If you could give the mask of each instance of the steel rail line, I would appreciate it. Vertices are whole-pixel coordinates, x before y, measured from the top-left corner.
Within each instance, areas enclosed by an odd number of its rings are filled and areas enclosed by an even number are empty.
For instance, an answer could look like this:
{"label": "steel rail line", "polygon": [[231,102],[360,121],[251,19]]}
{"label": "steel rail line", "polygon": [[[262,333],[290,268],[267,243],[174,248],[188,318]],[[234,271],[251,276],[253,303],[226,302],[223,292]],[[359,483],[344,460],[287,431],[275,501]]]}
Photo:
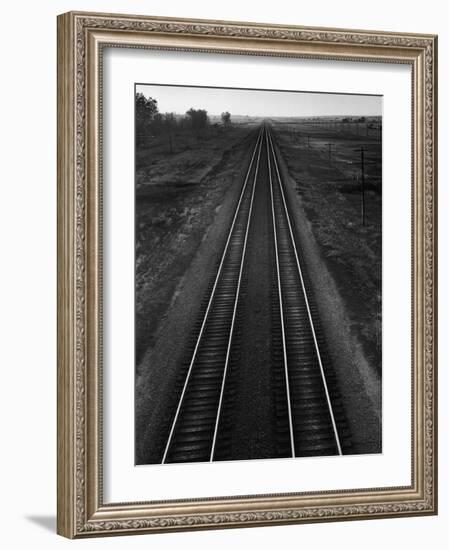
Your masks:
{"label": "steel rail line", "polygon": [[[282,180],[271,136],[269,130],[267,130],[266,139],[269,144],[275,167],[279,190],[281,195],[284,212],[288,227],[291,242],[294,252],[297,270],[299,277],[306,307],[309,324],[311,331],[323,386],[327,403],[328,410],[332,426],[335,442],[339,455],[343,454],[339,435],[330,396],[316,333],[315,327],[312,316],[302,270],[300,263],[296,244],[284,193]],[[283,343],[284,347],[284,361],[286,361],[285,334],[283,320],[282,318]],[[272,196],[273,220],[275,226],[274,213],[273,187],[271,188]],[[279,291],[280,292],[279,263],[277,262]],[[290,416],[290,434],[293,439],[291,417]],[[281,313],[281,319],[283,315],[282,302],[282,298],[280,295]],[[272,182],[271,177],[271,164],[270,167],[270,186]],[[278,250],[276,249],[276,258],[278,262]],[[277,247],[277,236],[275,235],[276,248]],[[286,376],[288,377],[287,366],[286,368]],[[289,391],[289,387],[287,383],[287,391]],[[292,442],[292,447],[294,450],[294,445]],[[270,151],[267,152],[270,157]],[[287,398],[290,399],[290,394]]]}
{"label": "steel rail line", "polygon": [[223,396],[230,355],[233,334],[238,303],[239,302],[240,290],[243,269],[246,253],[247,243],[253,205],[259,169],[259,163],[261,154],[263,137],[261,137],[261,141],[259,149],[254,178],[254,182],[252,192],[250,206],[244,240],[241,262],[240,266],[235,300],[229,337],[222,383],[220,393],[219,403],[217,412],[217,416],[215,424],[210,460],[213,461],[215,450],[218,429],[223,400]]}
{"label": "steel rail line", "polygon": [[[218,428],[220,420],[226,376],[228,368],[231,345],[233,334],[239,294],[244,260],[245,256],[248,233],[251,217],[254,194],[257,182],[260,158],[262,147],[264,127],[259,132],[233,218],[224,249],[204,316],[189,366],[188,370],[163,455],[162,463],[166,463],[168,454],[171,448],[176,427],[178,422],[197,356],[211,309],[212,304],[216,296],[217,287],[221,278],[224,264],[227,257],[237,220],[247,188],[249,179],[254,163],[254,159],[257,157],[248,214],[247,216],[245,232],[235,295],[231,323],[226,351],[226,355],[221,384],[219,401],[215,419],[211,451],[208,460],[213,461],[217,439]],[[238,230],[235,239],[239,238]]]}
{"label": "steel rail line", "polygon": [[270,188],[271,206],[273,228],[274,246],[275,250],[276,266],[277,284],[279,304],[279,312],[281,325],[282,343],[282,348],[284,367],[287,403],[288,418],[290,438],[292,457],[296,456],[291,402],[288,369],[288,363],[286,345],[283,305],[280,274],[279,256],[277,235],[275,211],[274,207],[273,186],[271,165],[268,142],[268,131],[266,131],[265,136],[267,151],[267,159]]}

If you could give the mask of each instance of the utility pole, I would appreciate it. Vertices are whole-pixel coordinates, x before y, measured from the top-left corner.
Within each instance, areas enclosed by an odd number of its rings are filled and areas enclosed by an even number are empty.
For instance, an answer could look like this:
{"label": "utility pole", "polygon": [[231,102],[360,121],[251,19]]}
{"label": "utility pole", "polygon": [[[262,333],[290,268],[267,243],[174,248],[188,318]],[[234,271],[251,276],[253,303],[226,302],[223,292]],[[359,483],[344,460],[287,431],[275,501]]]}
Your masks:
{"label": "utility pole", "polygon": [[364,153],[364,149],[362,145],[360,149],[361,155],[361,209],[362,221],[362,225],[365,226],[365,172]]}
{"label": "utility pole", "polygon": [[[367,152],[366,145],[356,149],[352,150],[357,153],[360,152],[360,172],[357,176],[357,183],[360,179],[361,205],[361,217],[362,225],[365,226],[366,224],[366,202],[365,189],[366,185],[365,178],[365,168],[367,164],[376,164],[375,161],[366,160],[365,153]],[[359,164],[356,160],[353,164]]]}
{"label": "utility pole", "polygon": [[331,165],[332,160],[331,155],[332,157],[332,143],[328,143],[328,157],[329,165]]}

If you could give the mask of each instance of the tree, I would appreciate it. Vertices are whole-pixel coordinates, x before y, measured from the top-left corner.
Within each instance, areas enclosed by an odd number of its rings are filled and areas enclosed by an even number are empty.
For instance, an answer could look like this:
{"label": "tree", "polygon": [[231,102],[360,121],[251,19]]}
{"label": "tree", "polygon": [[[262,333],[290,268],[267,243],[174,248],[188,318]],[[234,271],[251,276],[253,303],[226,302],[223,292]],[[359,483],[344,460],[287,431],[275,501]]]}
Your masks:
{"label": "tree", "polygon": [[151,133],[150,126],[154,118],[158,113],[157,100],[151,97],[147,98],[141,93],[137,93],[135,98],[136,116],[136,134],[138,143],[143,143],[146,137]]}
{"label": "tree", "polygon": [[164,125],[166,126],[167,130],[172,131],[176,128],[177,124],[177,121],[174,113],[172,112],[168,112],[164,114]]}
{"label": "tree", "polygon": [[186,113],[187,116],[190,122],[190,124],[193,130],[197,131],[205,129],[208,126],[209,122],[207,111],[203,109],[196,109],[190,108]]}
{"label": "tree", "polygon": [[152,134],[156,135],[160,135],[162,133],[164,124],[164,118],[162,114],[158,112],[155,112],[149,125],[150,129],[151,127]]}
{"label": "tree", "polygon": [[177,121],[175,116],[173,112],[169,113],[164,113],[164,128],[168,138],[169,147],[170,153],[173,153],[173,135],[175,132],[177,125]]}
{"label": "tree", "polygon": [[228,111],[221,113],[221,118],[224,126],[227,126],[231,124],[231,115]]}
{"label": "tree", "polygon": [[138,119],[151,120],[158,111],[157,100],[150,97],[148,99],[141,93],[136,93],[136,114]]}

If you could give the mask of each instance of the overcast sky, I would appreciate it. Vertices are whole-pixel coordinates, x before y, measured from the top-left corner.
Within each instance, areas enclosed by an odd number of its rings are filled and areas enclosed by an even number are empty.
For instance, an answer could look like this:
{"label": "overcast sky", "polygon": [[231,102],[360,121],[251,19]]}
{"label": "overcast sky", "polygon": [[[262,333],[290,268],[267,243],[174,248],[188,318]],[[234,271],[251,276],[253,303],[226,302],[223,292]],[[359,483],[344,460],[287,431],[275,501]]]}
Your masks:
{"label": "overcast sky", "polygon": [[236,115],[243,115],[272,117],[279,116],[311,116],[342,115],[373,116],[382,114],[382,100],[381,96],[344,95],[340,94],[254,90],[244,90],[224,88],[209,88],[159,85],[136,85],[136,91],[157,100],[160,113],[171,112],[183,114],[192,107],[206,109],[210,115],[220,115],[224,110]]}

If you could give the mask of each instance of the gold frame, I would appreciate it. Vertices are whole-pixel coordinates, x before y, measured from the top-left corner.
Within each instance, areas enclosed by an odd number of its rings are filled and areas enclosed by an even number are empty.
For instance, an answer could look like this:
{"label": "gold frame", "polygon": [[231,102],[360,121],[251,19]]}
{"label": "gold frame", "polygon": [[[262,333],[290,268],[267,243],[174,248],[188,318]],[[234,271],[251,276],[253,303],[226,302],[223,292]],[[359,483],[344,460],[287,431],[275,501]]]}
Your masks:
{"label": "gold frame", "polygon": [[[436,363],[436,179],[437,37],[433,35],[409,34],[230,22],[71,12],[58,16],[58,522],[57,533],[72,538],[103,535],[267,525],[324,521],[437,514]],[[105,46],[147,48],[256,55],[283,56],[409,64],[412,69],[412,172],[413,176],[412,227],[413,332],[412,337],[412,484],[406,487],[226,498],[148,503],[104,504],[102,500],[101,385],[101,294],[102,284],[101,261],[101,51]]]}

